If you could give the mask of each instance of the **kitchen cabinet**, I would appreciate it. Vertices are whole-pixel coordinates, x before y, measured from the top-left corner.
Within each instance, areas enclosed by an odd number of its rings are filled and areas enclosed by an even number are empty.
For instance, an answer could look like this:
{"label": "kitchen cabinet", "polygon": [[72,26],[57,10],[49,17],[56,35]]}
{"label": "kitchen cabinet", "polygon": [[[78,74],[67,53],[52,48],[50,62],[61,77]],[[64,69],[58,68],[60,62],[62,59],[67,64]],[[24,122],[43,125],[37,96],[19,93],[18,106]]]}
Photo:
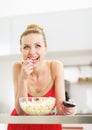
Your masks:
{"label": "kitchen cabinet", "polygon": [[77,113],[82,114],[92,114],[92,82],[81,82],[79,83],[71,83],[70,90],[70,95],[71,99],[73,99],[76,103],[78,107],[78,109]]}
{"label": "kitchen cabinet", "polygon": [[81,127],[75,126],[77,127],[73,126],[74,127],[70,126],[72,127],[68,126],[70,127],[66,126],[68,127],[63,127],[63,130],[83,130],[85,128]]}

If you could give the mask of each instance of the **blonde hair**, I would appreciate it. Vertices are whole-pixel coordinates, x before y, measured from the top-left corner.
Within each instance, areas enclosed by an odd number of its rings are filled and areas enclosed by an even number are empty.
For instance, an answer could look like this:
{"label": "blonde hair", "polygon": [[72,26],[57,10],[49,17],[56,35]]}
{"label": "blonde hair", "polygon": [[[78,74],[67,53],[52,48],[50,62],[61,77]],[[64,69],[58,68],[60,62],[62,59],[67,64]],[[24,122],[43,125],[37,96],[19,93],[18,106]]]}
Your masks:
{"label": "blonde hair", "polygon": [[30,34],[34,33],[39,34],[41,34],[42,35],[44,40],[45,46],[47,46],[45,34],[43,28],[35,24],[30,24],[32,25],[28,25],[26,29],[22,34],[20,37],[20,46],[22,43],[22,37],[27,35]]}

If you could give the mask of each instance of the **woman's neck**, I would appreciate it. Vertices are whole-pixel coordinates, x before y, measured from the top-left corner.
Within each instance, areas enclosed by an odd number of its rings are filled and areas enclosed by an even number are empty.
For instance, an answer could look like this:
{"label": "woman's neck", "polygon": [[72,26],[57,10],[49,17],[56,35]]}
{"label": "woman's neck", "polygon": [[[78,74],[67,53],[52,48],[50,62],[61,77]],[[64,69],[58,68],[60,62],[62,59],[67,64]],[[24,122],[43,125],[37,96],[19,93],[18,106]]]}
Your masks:
{"label": "woman's neck", "polygon": [[33,73],[32,71],[31,76],[35,78],[36,79],[38,79],[41,73],[43,73],[44,69],[46,69],[46,62],[43,62],[42,64],[37,67],[33,68]]}

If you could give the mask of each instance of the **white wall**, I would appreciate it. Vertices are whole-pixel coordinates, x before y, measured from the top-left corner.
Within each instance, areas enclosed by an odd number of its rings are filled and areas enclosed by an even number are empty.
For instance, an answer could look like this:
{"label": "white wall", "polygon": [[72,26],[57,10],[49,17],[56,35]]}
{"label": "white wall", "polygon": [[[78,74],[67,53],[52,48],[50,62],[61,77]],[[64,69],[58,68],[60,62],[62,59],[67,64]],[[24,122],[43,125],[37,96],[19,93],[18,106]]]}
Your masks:
{"label": "white wall", "polygon": [[[50,51],[54,51],[58,50],[62,51],[67,50],[79,50],[92,49],[92,36],[91,38],[92,30],[92,8],[85,9],[71,10],[49,13],[45,13],[29,15],[17,16],[12,17],[0,18],[0,35],[3,37],[0,37],[0,52],[2,55],[5,50],[9,51],[5,53],[9,54],[7,53],[10,51],[11,54],[19,53],[19,38],[21,33],[23,32],[27,25],[35,23],[40,25],[45,29],[46,37],[47,37],[48,49]],[[9,49],[7,46],[7,45],[9,45]],[[8,48],[6,49],[6,46]],[[2,51],[3,49],[3,53]]]}

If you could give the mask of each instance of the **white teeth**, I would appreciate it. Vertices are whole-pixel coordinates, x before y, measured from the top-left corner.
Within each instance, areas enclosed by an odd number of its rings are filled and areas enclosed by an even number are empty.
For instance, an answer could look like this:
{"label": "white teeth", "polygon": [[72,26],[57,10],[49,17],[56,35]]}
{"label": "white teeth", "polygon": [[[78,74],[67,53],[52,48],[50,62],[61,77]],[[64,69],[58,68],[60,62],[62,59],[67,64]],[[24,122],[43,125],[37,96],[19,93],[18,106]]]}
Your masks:
{"label": "white teeth", "polygon": [[36,60],[36,58],[31,58],[31,60]]}
{"label": "white teeth", "polygon": [[37,58],[31,58],[32,61],[37,60]]}

